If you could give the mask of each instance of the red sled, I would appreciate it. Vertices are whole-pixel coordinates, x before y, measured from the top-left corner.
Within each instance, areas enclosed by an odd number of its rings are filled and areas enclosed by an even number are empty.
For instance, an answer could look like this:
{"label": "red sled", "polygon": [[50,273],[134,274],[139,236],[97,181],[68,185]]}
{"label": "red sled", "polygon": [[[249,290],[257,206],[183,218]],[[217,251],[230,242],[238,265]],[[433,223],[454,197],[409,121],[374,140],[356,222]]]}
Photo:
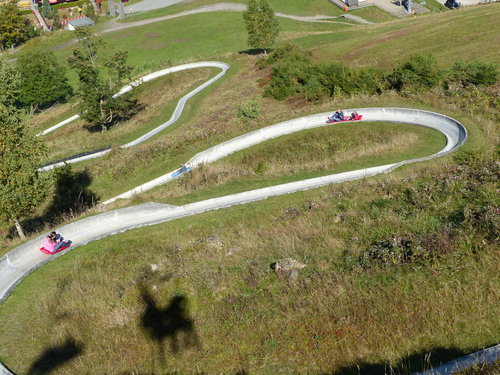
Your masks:
{"label": "red sled", "polygon": [[363,116],[364,115],[357,115],[353,117],[355,118],[351,118],[348,116],[344,118],[344,120],[340,121],[332,120],[334,119],[329,119],[325,122],[328,124],[339,122],[357,121],[362,120]]}
{"label": "red sled", "polygon": [[53,252],[51,252],[43,247],[40,248],[40,251],[48,255],[51,255],[62,251],[70,247],[72,245],[69,243],[65,245],[60,247],[60,248]]}

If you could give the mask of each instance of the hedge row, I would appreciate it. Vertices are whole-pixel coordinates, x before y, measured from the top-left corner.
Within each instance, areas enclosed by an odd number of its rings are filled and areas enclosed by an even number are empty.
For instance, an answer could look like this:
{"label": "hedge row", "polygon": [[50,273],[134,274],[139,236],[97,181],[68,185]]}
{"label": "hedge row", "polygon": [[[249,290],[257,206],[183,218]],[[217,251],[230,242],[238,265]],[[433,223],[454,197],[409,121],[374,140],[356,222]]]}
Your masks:
{"label": "hedge row", "polygon": [[291,44],[287,44],[274,50],[269,57],[260,61],[261,67],[272,66],[271,80],[265,92],[265,96],[270,96],[280,100],[296,95],[300,96],[309,101],[318,101],[324,98],[339,95],[345,95],[350,96],[356,93],[375,94],[388,90],[402,91],[428,89],[441,85],[447,89],[454,86],[466,87],[471,86],[487,86],[496,83],[497,73],[495,65],[479,62],[468,63],[462,62],[456,62],[449,69],[443,70],[439,68],[435,59],[432,55],[421,55],[417,54],[410,57],[408,61],[397,66],[389,73],[376,68],[353,68],[339,62],[335,62],[327,64],[313,64],[309,56],[300,51],[298,46]]}

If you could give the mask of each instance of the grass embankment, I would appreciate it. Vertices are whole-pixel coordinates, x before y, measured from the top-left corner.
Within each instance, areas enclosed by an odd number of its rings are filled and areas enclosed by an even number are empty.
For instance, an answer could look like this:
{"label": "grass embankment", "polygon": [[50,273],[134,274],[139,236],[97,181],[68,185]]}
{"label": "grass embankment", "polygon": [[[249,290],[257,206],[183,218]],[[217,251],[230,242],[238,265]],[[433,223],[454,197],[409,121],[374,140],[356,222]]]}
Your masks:
{"label": "grass embankment", "polygon": [[[331,56],[334,51],[336,58],[347,62],[352,65],[378,65],[390,69],[397,63],[406,59],[415,52],[426,53],[435,53],[440,63],[446,64],[459,58],[468,61],[475,60],[479,55],[483,61],[496,61],[496,52],[494,48],[479,47],[475,40],[480,40],[486,45],[495,45],[496,39],[498,3],[482,7],[430,15],[409,20],[397,20],[387,23],[372,25],[349,25],[321,23],[307,23],[279,18],[281,33],[279,38],[283,41],[291,41],[312,50],[315,57],[321,60],[331,60]],[[208,59],[230,54],[236,51],[244,51],[248,49],[243,20],[238,12],[215,12],[217,13],[198,14],[160,22],[102,35],[104,40],[117,49],[126,49],[129,53],[131,64],[135,66],[137,75],[188,61]],[[60,38],[65,41],[73,35],[63,31],[61,36],[55,36],[40,42],[44,49],[56,46]],[[57,59],[64,65],[73,47],[70,46],[56,50]],[[450,43],[450,35],[460,35],[463,43]],[[76,76],[72,73],[68,75],[72,84],[76,85]],[[473,36],[462,32],[464,28],[475,30]],[[475,26],[479,23],[483,26],[479,29]],[[427,43],[430,37],[434,43]],[[469,53],[463,53],[465,47]]]}
{"label": "grass embankment", "polygon": [[[422,367],[426,353],[432,352],[431,361],[447,360],[493,343],[499,334],[496,315],[498,283],[493,279],[499,259],[492,243],[470,243],[471,237],[487,239],[480,231],[469,232],[464,223],[450,229],[445,223],[449,214],[458,220],[464,189],[473,180],[448,166],[450,172],[438,172],[421,166],[413,171],[301,193],[205,214],[127,233],[88,245],[44,267],[24,280],[0,310],[2,337],[15,337],[1,346],[0,354],[17,373],[25,373],[45,350],[57,347],[73,347],[76,359],[59,368],[59,373],[132,373],[140,371],[155,373],[232,373],[267,374],[282,370],[290,373],[359,373],[379,373],[385,367],[399,367],[396,373],[409,373]],[[296,283],[291,284],[276,277],[268,265],[282,257],[292,257],[307,264]],[[159,358],[159,344],[149,334],[148,321],[152,308],[166,327],[157,322],[158,335],[164,332],[165,355],[163,364]],[[380,259],[367,250],[386,240],[398,247],[410,246],[416,254],[384,252],[385,248],[378,248]],[[168,330],[170,318],[185,323],[187,328],[176,337]],[[187,304],[178,311],[165,309],[175,296],[183,296]],[[433,260],[419,259],[420,246],[431,250]],[[495,190],[491,183],[482,184],[482,190],[491,197]],[[149,294],[158,310],[153,307],[141,293]],[[158,271],[151,272],[151,263],[158,266]],[[177,341],[177,352],[169,345]],[[409,181],[400,183],[402,175]]]}
{"label": "grass embankment", "polygon": [[[320,60],[325,61],[331,60],[333,50],[337,59],[352,65],[369,66],[377,66],[391,69],[396,63],[406,60],[411,54],[420,53],[433,53],[437,58],[440,64],[445,65],[457,60],[472,61],[479,59],[486,62],[498,62],[496,48],[486,48],[476,42],[477,38],[484,41],[487,45],[496,45],[496,37],[498,30],[498,25],[496,21],[500,4],[492,4],[492,7],[486,6],[471,8],[464,8],[457,12],[447,12],[427,15],[416,19],[397,20],[382,24],[363,26],[363,32],[352,32],[348,30],[329,35],[312,35],[294,41],[303,47],[312,49],[315,57]],[[460,35],[459,43],[450,40],[451,35]],[[471,33],[464,33],[463,30],[475,30]],[[433,43],[428,43],[431,38]]]}
{"label": "grass embankment", "polygon": [[360,17],[370,22],[375,23],[382,23],[393,20],[397,18],[375,6],[368,6],[370,7],[365,7],[354,10],[349,11],[349,14]]}
{"label": "grass embankment", "polygon": [[[235,72],[203,99],[198,112],[202,114],[179,124],[177,128],[170,130],[168,138],[162,137],[130,150],[120,150],[104,158],[93,162],[91,172],[93,180],[89,188],[102,199],[109,198],[166,173],[178,167],[179,163],[186,161],[200,151],[216,145],[223,141],[259,128],[292,118],[298,117],[313,113],[332,110],[334,104],[330,102],[310,107],[294,106],[286,102],[277,102],[271,99],[264,100],[262,104],[262,117],[257,121],[246,122],[236,118],[236,107],[242,99],[262,94],[256,79],[262,72],[252,71],[251,64],[243,58],[241,65],[242,72]],[[340,151],[350,146],[354,149],[351,160],[344,160],[340,163],[339,154],[332,150],[329,155],[325,155],[320,159],[312,153],[307,154],[311,157],[310,162],[301,159],[294,172],[284,176],[278,171],[263,178],[257,175],[247,176],[253,167],[248,168],[246,181],[254,187],[300,179],[308,176],[325,174],[335,171],[344,171],[352,167],[362,168],[365,162],[371,166],[408,159],[414,157],[414,150],[409,147],[396,149],[391,143],[398,137],[390,132],[403,127],[396,125],[378,128],[376,136],[368,135],[371,125],[361,125],[367,131],[364,138],[368,137],[377,144],[378,150],[365,155],[355,154],[366,149],[366,140],[349,131],[346,127],[329,127],[329,140],[338,143]],[[426,132],[421,128],[413,129],[408,128],[405,135],[418,135],[419,140],[412,138],[420,156],[433,153],[440,147],[434,143],[436,132]],[[322,170],[312,168],[313,172],[308,174],[306,164],[315,164],[314,159],[320,160],[323,165]],[[242,191],[244,184],[236,184],[232,188],[220,190],[219,194]],[[202,172],[211,175],[220,173],[227,166],[222,166]],[[328,148],[327,139],[322,139],[323,147]],[[297,147],[297,153],[305,152]],[[291,137],[304,137],[299,134]],[[237,172],[240,178],[244,176]],[[170,191],[170,186],[164,189]],[[217,180],[222,183],[220,176]],[[323,160],[330,159],[330,163]]]}
{"label": "grass embankment", "polygon": [[[92,172],[101,183],[137,178],[127,170],[139,170],[168,155],[184,155],[191,148],[199,150],[233,136],[265,125],[338,107],[349,108],[368,106],[408,106],[434,110],[455,117],[468,128],[470,137],[456,162],[452,156],[407,167],[376,178],[284,196],[136,230],[87,245],[47,265],[25,279],[0,308],[0,358],[18,373],[42,371],[39,359],[49,352],[70,353],[69,360],[58,367],[56,373],[229,373],[267,374],[276,372],[330,374],[383,373],[392,367],[396,373],[409,373],[436,362],[445,361],[498,342],[498,201],[495,163],[480,160],[498,145],[497,111],[478,100],[442,97],[434,93],[344,98],[314,106],[294,99],[282,102],[263,99],[261,120],[246,123],[234,117],[237,103],[262,92],[260,71],[251,68],[253,61],[247,56],[230,56],[241,65],[224,81],[207,92],[192,110],[203,115],[188,119],[164,138],[159,138],[126,154],[118,154],[92,163]],[[329,133],[317,137],[311,133],[317,152],[305,152],[293,162],[279,152],[257,169],[263,153],[272,152],[266,144],[219,162],[221,169],[235,168],[240,160],[246,162],[245,172],[277,173],[304,172],[308,163],[323,167],[321,150],[329,145]],[[306,264],[295,283],[278,278],[269,267],[271,262],[289,256]],[[304,148],[306,136],[298,135],[272,142],[272,149]],[[491,33],[476,28],[478,45],[490,39]],[[439,43],[433,52],[441,59]],[[355,140],[355,133],[342,138]],[[344,130],[331,127],[324,132]],[[363,138],[359,148],[368,147]],[[477,150],[471,157],[463,152]],[[400,53],[411,54],[410,47]],[[366,39],[360,34],[360,46]],[[218,181],[210,181],[211,190]]]}
{"label": "grass embankment", "polygon": [[339,125],[307,131],[279,138],[237,153],[215,163],[194,171],[191,175],[155,192],[142,195],[133,203],[152,201],[163,202],[179,205],[253,189],[335,173],[339,173],[356,169],[381,165],[431,154],[441,149],[445,143],[444,137],[429,129],[386,123],[367,123],[343,126]]}
{"label": "grass embankment", "polygon": [[[101,35],[102,39],[115,49],[127,50],[129,55],[129,63],[135,67],[134,73],[137,75],[186,62],[198,61],[208,59],[220,58],[238,51],[246,51],[248,47],[246,42],[247,36],[241,14],[237,12],[215,12],[206,14],[197,14],[118,31]],[[351,26],[339,24],[311,23],[300,22],[288,19],[280,19],[280,26],[283,33],[288,38],[332,31]],[[55,49],[56,58],[63,64],[67,66],[67,58],[76,44],[71,44],[64,48]],[[77,78],[73,72],[69,72],[68,77],[71,84],[76,86]]]}

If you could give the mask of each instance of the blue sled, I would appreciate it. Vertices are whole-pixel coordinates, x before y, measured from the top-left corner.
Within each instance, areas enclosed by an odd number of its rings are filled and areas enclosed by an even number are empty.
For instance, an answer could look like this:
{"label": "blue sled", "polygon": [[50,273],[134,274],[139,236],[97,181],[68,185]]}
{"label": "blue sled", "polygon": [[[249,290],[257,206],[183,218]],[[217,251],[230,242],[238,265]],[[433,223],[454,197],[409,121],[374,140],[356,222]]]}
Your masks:
{"label": "blue sled", "polygon": [[170,175],[174,178],[175,178],[187,172],[191,171],[189,167],[185,166],[183,167],[182,167],[178,170],[171,174],[173,175]]}

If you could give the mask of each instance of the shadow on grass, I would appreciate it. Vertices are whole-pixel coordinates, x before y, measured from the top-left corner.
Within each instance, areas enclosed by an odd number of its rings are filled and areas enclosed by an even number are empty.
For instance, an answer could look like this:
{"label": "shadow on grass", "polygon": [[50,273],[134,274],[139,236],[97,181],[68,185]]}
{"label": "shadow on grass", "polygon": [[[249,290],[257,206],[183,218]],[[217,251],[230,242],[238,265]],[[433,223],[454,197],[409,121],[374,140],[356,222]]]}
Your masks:
{"label": "shadow on grass", "polygon": [[382,374],[386,375],[408,375],[419,371],[428,370],[447,362],[469,354],[457,348],[445,348],[440,347],[429,350],[423,351],[413,354],[401,359],[397,364],[391,365],[384,363],[378,363],[360,362],[351,366],[347,366],[330,372],[324,372],[320,375],[378,375]]}
{"label": "shadow on grass", "polygon": [[33,375],[41,375],[50,373],[62,365],[74,359],[83,353],[84,350],[82,345],[77,343],[73,338],[67,338],[63,344],[46,349],[43,352],[30,367],[28,374]]}
{"label": "shadow on grass", "polygon": [[174,296],[166,307],[160,307],[149,290],[144,284],[140,284],[139,288],[144,306],[144,311],[141,317],[141,328],[155,343],[157,347],[160,362],[164,363],[165,353],[165,341],[170,341],[170,349],[173,353],[177,353],[187,348],[200,346],[199,339],[194,326],[194,322],[190,317],[188,309],[188,299],[184,296]]}
{"label": "shadow on grass", "polygon": [[61,168],[56,171],[56,186],[53,200],[50,206],[46,209],[45,214],[46,217],[53,220],[62,215],[72,214],[81,212],[93,206],[98,201],[98,197],[94,193],[88,189],[92,181],[92,179],[88,171],[74,172],[69,165]]}
{"label": "shadow on grass", "polygon": [[[42,215],[24,220],[22,224],[27,233],[34,233],[42,231],[48,227],[56,225],[65,220],[70,219],[84,211],[94,206],[99,199],[92,191],[88,189],[92,181],[90,174],[86,171],[76,172],[72,170],[70,164],[60,168],[55,171],[55,189],[52,200]],[[9,238],[14,238],[17,234],[15,227],[9,229]]]}
{"label": "shadow on grass", "polygon": [[[128,372],[123,372],[119,374],[122,375],[156,375],[156,373],[150,372],[146,373]],[[236,372],[229,374],[236,375],[249,375],[249,372],[245,370],[236,370]],[[178,372],[161,372],[161,375],[180,375],[180,373]],[[190,374],[195,375],[208,375],[208,373],[202,372],[195,372],[191,373],[190,371]]]}
{"label": "shadow on grass", "polygon": [[256,49],[250,49],[237,52],[240,54],[255,56],[261,55],[264,56],[271,51],[273,50],[269,49],[262,49],[258,48]]}

